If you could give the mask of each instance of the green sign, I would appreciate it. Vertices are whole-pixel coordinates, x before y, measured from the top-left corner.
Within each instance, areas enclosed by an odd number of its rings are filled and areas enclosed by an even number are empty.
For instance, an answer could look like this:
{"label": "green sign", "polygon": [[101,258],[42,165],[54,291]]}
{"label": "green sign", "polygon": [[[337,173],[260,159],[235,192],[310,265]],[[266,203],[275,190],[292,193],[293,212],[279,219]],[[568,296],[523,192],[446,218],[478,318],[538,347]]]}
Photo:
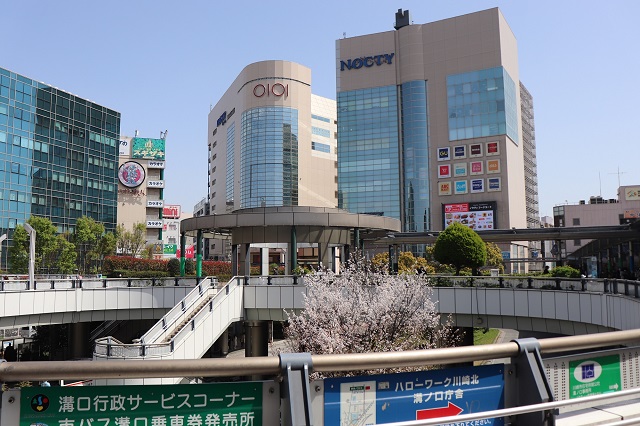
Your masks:
{"label": "green sign", "polygon": [[165,160],[165,139],[136,138],[133,138],[131,142],[132,150],[131,158],[158,160]]}
{"label": "green sign", "polygon": [[570,398],[576,398],[613,392],[621,390],[620,356],[617,354],[594,358],[570,361],[569,366],[569,372]]}
{"label": "green sign", "polygon": [[177,244],[164,244],[164,249],[163,253],[166,254],[168,254],[175,255],[177,251]]}
{"label": "green sign", "polygon": [[23,388],[21,394],[19,426],[168,426],[175,425],[188,426],[192,425],[205,426],[261,426],[263,422],[263,382],[239,382],[192,385],[103,386],[75,387],[45,387]]}

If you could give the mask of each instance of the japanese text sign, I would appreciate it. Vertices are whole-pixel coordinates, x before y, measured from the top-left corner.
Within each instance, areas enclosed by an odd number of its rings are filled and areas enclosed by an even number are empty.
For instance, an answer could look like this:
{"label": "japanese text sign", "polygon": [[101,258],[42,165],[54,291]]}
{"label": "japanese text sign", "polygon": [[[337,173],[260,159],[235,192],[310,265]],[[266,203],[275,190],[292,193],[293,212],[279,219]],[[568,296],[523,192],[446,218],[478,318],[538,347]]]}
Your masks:
{"label": "japanese text sign", "polygon": [[[324,383],[324,426],[337,425],[341,426],[379,424],[404,421],[418,420],[474,413],[504,408],[504,365],[488,365],[469,368],[461,368],[381,375],[326,379]],[[491,425],[503,425],[503,419],[484,419],[482,424]]]}
{"label": "japanese text sign", "polygon": [[263,420],[263,382],[240,382],[193,385],[173,385],[68,387],[24,388],[21,393],[20,412],[20,426],[40,425],[55,426],[167,426],[171,425],[230,426],[256,426],[265,424]]}

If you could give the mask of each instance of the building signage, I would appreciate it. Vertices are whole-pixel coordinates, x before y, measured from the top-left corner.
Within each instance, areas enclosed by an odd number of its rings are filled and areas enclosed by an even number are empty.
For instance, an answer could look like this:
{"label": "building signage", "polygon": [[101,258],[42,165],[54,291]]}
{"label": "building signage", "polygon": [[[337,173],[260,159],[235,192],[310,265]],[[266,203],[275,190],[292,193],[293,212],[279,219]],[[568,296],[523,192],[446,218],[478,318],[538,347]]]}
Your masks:
{"label": "building signage", "polygon": [[144,168],[139,163],[132,161],[128,161],[120,166],[118,172],[118,177],[121,184],[128,188],[136,188],[142,184],[146,176]]}
{"label": "building signage", "polygon": [[483,155],[482,150],[482,145],[480,144],[471,144],[469,147],[470,152],[469,156],[472,157],[478,157]]}
{"label": "building signage", "polygon": [[448,147],[444,147],[442,148],[438,148],[438,161],[443,161],[450,160],[450,148]]}
{"label": "building signage", "polygon": [[640,200],[640,187],[636,186],[634,187],[628,187],[624,189],[625,193],[625,199],[628,200]]}
{"label": "building signage", "polygon": [[119,142],[119,155],[122,156],[130,156],[131,150],[131,138],[127,137],[123,137]]}
{"label": "building signage", "polygon": [[254,96],[261,98],[262,97],[269,97],[273,96],[278,97],[288,97],[289,91],[289,85],[280,83],[266,84],[262,84],[260,83],[253,87],[253,92]]}
{"label": "building signage", "polygon": [[[420,420],[497,410],[504,407],[504,367],[500,365],[489,365],[467,368],[458,368],[380,375],[325,379],[324,384],[324,425],[368,425]],[[504,425],[503,418],[482,420],[484,425]]]}
{"label": "building signage", "polygon": [[[189,258],[193,259],[195,255],[195,249],[193,245],[190,245],[185,247],[185,258]],[[178,248],[176,252],[176,257],[180,258],[181,257],[181,250]]]}
{"label": "building signage", "polygon": [[147,207],[154,208],[163,208],[164,204],[164,201],[162,200],[147,200]]}
{"label": "building signage", "polygon": [[473,179],[470,181],[470,185],[471,189],[470,192],[473,193],[480,193],[484,192],[484,179]]}
{"label": "building signage", "polygon": [[438,183],[439,187],[439,195],[451,195],[451,182],[440,182]]}
{"label": "building signage", "polygon": [[453,223],[459,223],[475,230],[487,230],[496,228],[495,218],[496,214],[496,202],[490,202],[461,203],[451,204],[443,204],[444,227],[446,228]]}
{"label": "building signage", "polygon": [[179,219],[181,215],[181,206],[179,205],[168,205],[163,207],[163,218],[170,219]]}
{"label": "building signage", "polygon": [[454,154],[454,158],[458,159],[462,158],[466,158],[466,146],[464,145],[460,146],[457,146],[453,147]]}
{"label": "building signage", "polygon": [[340,71],[355,69],[359,69],[363,67],[367,67],[368,68],[374,66],[374,65],[379,66],[383,64],[387,64],[391,65],[394,57],[395,53],[388,54],[378,54],[380,55],[362,57],[351,59],[345,61],[341,60],[340,63]]}
{"label": "building signage", "polygon": [[177,244],[164,244],[163,249],[163,254],[168,255],[175,255],[177,251]]}
{"label": "building signage", "polygon": [[451,166],[447,164],[448,165],[440,165],[438,168],[438,177],[441,178],[446,178],[451,176]]}
{"label": "building signage", "polygon": [[146,228],[162,228],[163,226],[163,221],[161,220],[147,220],[146,224]]}
{"label": "building signage", "polygon": [[227,118],[227,111],[223,112],[219,118],[218,118],[216,127],[226,124]]}
{"label": "building signage", "polygon": [[487,142],[486,147],[486,155],[488,156],[499,155],[499,143],[496,141],[492,142]]}
{"label": "building signage", "polygon": [[162,180],[155,180],[151,181],[151,180],[147,182],[147,187],[152,188],[164,188],[164,181]]}
{"label": "building signage", "polygon": [[467,174],[467,163],[456,163],[453,165],[454,171],[454,176],[458,177],[459,176],[466,176]]}
{"label": "building signage", "polygon": [[189,385],[149,385],[113,386],[22,388],[20,399],[20,417],[19,426],[48,425],[100,426],[107,425],[129,425],[134,426],[149,425],[245,425],[260,426],[276,420],[263,418],[263,382],[235,382],[224,383]]}
{"label": "building signage", "polygon": [[499,173],[500,171],[500,160],[496,159],[497,160],[488,160],[487,163],[487,173],[490,174]]}
{"label": "building signage", "polygon": [[471,162],[471,169],[470,174],[472,175],[476,175],[483,174],[483,162],[481,161],[473,161],[475,162]]}
{"label": "building signage", "polygon": [[132,146],[132,158],[159,160],[165,160],[165,139],[136,138],[133,138],[131,142]]}
{"label": "building signage", "polygon": [[467,187],[467,181],[465,180],[461,180],[463,181],[456,181],[455,184],[455,188],[454,190],[455,194],[465,194],[468,192]]}
{"label": "building signage", "polygon": [[147,166],[148,168],[159,169],[164,169],[165,167],[165,162],[163,161],[156,161],[150,160],[149,162],[148,160]]}
{"label": "building signage", "polygon": [[495,192],[500,191],[502,190],[501,185],[501,178],[499,177],[495,177],[493,178],[488,178],[487,181],[487,187],[488,185],[487,191],[490,192]]}
{"label": "building signage", "polygon": [[570,398],[575,398],[596,395],[618,391],[622,389],[620,362],[620,354],[596,357],[585,360],[575,360],[569,362],[569,376]]}

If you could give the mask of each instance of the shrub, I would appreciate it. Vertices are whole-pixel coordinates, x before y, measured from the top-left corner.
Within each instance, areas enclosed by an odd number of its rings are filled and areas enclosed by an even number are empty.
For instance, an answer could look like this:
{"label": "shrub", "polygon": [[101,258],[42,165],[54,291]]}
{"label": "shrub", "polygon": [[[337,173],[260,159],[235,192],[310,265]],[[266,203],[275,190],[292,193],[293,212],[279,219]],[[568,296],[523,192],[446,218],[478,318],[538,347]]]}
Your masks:
{"label": "shrub", "polygon": [[581,275],[579,270],[569,266],[559,266],[553,268],[550,272],[553,277],[574,278],[580,278]]}
{"label": "shrub", "polygon": [[180,260],[176,258],[171,258],[167,263],[167,270],[170,276],[179,276],[180,274]]}

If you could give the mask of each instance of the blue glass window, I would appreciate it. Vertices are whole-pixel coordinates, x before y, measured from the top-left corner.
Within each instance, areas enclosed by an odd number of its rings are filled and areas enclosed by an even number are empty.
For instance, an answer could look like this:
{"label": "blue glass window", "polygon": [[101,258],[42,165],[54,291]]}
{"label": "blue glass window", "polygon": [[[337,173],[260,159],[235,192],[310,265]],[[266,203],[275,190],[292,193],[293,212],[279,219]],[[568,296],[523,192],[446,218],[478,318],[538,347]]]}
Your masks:
{"label": "blue glass window", "polygon": [[413,81],[401,84],[402,120],[404,180],[404,211],[403,230],[407,232],[423,232],[429,230],[431,222],[429,206],[430,201],[429,182],[429,150],[427,96],[427,81]]}
{"label": "blue glass window", "polygon": [[248,110],[242,113],[241,128],[240,179],[241,183],[240,208],[264,207],[271,206],[298,206],[298,111],[292,108],[276,107],[260,107]]}
{"label": "blue glass window", "polygon": [[400,219],[400,192],[398,118],[398,98],[396,86],[386,86],[338,93],[337,107],[338,115],[338,206],[351,212],[374,214]]}
{"label": "blue glass window", "polygon": [[328,153],[332,152],[331,151],[331,149],[330,145],[318,142],[313,142],[312,140],[312,150]]}
{"label": "blue glass window", "polygon": [[312,118],[314,119],[328,123],[332,122],[331,121],[329,118],[323,117],[318,115],[312,114]]}
{"label": "blue glass window", "polygon": [[447,76],[448,119],[449,123],[449,140],[451,141],[506,134],[515,144],[519,143],[517,123],[518,119],[518,109],[516,103],[516,87],[514,82],[503,67],[494,68]]}
{"label": "blue glass window", "polygon": [[331,137],[331,133],[330,130],[325,129],[312,126],[312,134],[327,137]]}

